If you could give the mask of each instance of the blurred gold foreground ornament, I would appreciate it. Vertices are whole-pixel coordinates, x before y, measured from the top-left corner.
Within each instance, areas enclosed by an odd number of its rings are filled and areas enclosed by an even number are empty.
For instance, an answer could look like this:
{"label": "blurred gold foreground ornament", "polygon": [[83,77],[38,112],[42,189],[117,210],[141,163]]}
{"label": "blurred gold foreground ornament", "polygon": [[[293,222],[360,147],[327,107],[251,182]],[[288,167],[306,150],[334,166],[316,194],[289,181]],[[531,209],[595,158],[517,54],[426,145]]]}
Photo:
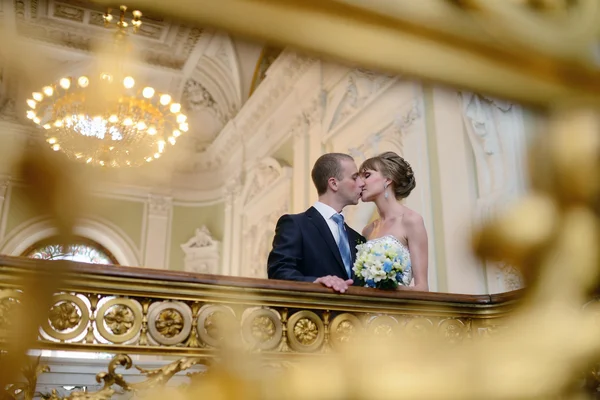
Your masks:
{"label": "blurred gold foreground ornament", "polygon": [[68,399],[106,399],[114,395],[114,384],[127,391],[146,393],[150,399],[181,399],[208,398],[212,400],[255,399],[291,399],[295,400],[334,399],[390,400],[395,399],[553,399],[587,399],[582,383],[586,373],[600,360],[600,331],[598,303],[590,302],[589,294],[597,287],[600,269],[599,249],[600,231],[598,202],[600,191],[597,182],[600,175],[600,120],[595,110],[568,108],[555,113],[552,118],[549,131],[539,137],[531,155],[531,192],[503,216],[483,227],[475,237],[475,248],[480,257],[508,259],[525,272],[530,284],[522,306],[512,317],[504,330],[458,345],[450,345],[440,337],[423,332],[421,337],[358,337],[339,351],[310,358],[271,360],[245,350],[233,328],[220,353],[205,373],[195,374],[189,387],[174,389],[163,386],[175,373],[207,361],[200,358],[183,359],[154,371],[142,371],[148,380],[130,385],[116,370],[119,365],[131,368],[131,359],[123,355],[115,356],[107,373],[98,374],[98,382],[105,381],[105,387],[96,393],[72,393]]}

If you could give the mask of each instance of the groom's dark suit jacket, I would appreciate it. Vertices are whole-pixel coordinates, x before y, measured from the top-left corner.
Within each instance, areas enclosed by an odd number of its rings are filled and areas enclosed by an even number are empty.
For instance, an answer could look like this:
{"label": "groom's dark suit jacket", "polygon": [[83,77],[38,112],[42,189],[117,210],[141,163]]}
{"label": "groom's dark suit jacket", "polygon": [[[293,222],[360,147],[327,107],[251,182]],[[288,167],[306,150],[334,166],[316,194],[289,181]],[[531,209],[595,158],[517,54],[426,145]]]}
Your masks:
{"label": "groom's dark suit jacket", "polygon": [[[284,215],[277,221],[275,236],[273,242],[273,248],[268,257],[268,278],[273,279],[313,282],[319,277],[330,275],[334,275],[344,279],[348,278],[338,247],[327,223],[321,214],[313,207],[303,213],[290,215]],[[356,257],[356,246],[359,241],[365,242],[365,238],[345,224],[350,247],[353,263]]]}

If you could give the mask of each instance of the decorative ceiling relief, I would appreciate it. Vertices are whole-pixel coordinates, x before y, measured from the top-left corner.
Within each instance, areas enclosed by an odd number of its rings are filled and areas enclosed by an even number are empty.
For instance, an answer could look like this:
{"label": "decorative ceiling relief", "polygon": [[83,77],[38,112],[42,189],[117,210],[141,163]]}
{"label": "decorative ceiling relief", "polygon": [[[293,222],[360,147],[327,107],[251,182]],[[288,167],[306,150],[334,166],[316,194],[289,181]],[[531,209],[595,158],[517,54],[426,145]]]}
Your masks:
{"label": "decorative ceiling relief", "polygon": [[[87,52],[92,51],[95,40],[105,40],[108,34],[104,26],[103,14],[104,10],[96,4],[85,1],[61,1],[49,0],[46,7],[38,7],[38,0],[15,0],[15,18],[19,35],[36,40]],[[184,66],[203,34],[203,29],[180,25],[154,18],[144,18],[145,23],[140,27],[138,34],[151,42],[141,46],[141,56],[148,64],[173,69],[181,70]],[[112,12],[117,17],[118,9]]]}
{"label": "decorative ceiling relief", "polygon": [[225,125],[230,116],[224,113],[222,109],[211,94],[204,85],[193,79],[189,79],[185,84],[182,96],[182,106],[185,111],[190,117],[190,122],[195,126],[201,127],[201,129],[192,131],[189,140],[193,141],[192,145],[196,152],[204,151]]}
{"label": "decorative ceiling relief", "polygon": [[330,130],[334,129],[352,115],[365,106],[367,102],[371,99],[385,87],[395,80],[394,76],[385,75],[362,69],[355,69],[347,75],[347,82],[344,90],[337,90],[330,94],[327,103],[331,105],[326,117],[324,126]]}
{"label": "decorative ceiling relief", "polygon": [[186,82],[182,98],[185,109],[192,111],[198,111],[205,108],[208,108],[214,111],[217,116],[221,119],[223,118],[222,112],[220,112],[213,97],[202,84],[192,79],[191,79]]}

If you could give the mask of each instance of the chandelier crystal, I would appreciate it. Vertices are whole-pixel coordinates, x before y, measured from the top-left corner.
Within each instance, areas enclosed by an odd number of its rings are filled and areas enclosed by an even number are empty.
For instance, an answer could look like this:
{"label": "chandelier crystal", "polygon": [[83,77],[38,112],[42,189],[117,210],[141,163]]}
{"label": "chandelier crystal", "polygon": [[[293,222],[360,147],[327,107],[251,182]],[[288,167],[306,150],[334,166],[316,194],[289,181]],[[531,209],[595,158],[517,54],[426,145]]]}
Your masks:
{"label": "chandelier crystal", "polygon": [[[39,92],[34,92],[28,102],[27,118],[44,129],[47,141],[53,150],[63,152],[70,158],[95,165],[116,167],[127,166],[138,166],[160,158],[167,148],[174,145],[181,134],[188,131],[187,117],[181,113],[181,105],[173,101],[169,93],[158,93],[153,87],[138,85],[134,77],[125,73],[122,68],[116,68],[117,72],[108,71],[89,76],[67,77],[42,88]],[[117,39],[122,42],[124,31],[128,25],[125,21],[126,7],[121,6],[121,19],[117,23]],[[141,24],[140,11],[134,11],[132,25],[135,32]],[[104,18],[107,24],[113,19],[108,11]]]}

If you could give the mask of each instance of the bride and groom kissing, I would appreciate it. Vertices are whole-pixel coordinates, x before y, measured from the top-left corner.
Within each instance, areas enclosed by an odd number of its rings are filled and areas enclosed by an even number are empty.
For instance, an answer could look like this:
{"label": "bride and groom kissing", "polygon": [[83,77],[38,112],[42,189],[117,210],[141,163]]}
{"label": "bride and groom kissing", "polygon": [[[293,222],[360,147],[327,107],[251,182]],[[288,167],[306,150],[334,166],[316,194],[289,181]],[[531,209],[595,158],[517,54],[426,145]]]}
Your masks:
{"label": "bride and groom kissing", "polygon": [[[402,157],[392,152],[386,152],[364,161],[359,169],[351,156],[343,153],[328,153],[321,156],[312,169],[311,176],[319,197],[317,202],[303,213],[282,215],[277,223],[273,245],[267,261],[268,278],[319,283],[342,294],[352,285],[361,285],[373,287],[373,276],[377,282],[400,260],[404,265],[393,275],[394,287],[405,290],[428,291],[427,269],[428,259],[428,246],[427,235],[422,216],[399,202],[408,196],[416,184],[412,168]],[[341,212],[346,206],[358,204],[359,200],[376,203],[379,218],[367,225],[360,234],[347,225]],[[390,260],[381,261],[382,253],[395,255]],[[362,253],[357,256],[357,245]]]}

